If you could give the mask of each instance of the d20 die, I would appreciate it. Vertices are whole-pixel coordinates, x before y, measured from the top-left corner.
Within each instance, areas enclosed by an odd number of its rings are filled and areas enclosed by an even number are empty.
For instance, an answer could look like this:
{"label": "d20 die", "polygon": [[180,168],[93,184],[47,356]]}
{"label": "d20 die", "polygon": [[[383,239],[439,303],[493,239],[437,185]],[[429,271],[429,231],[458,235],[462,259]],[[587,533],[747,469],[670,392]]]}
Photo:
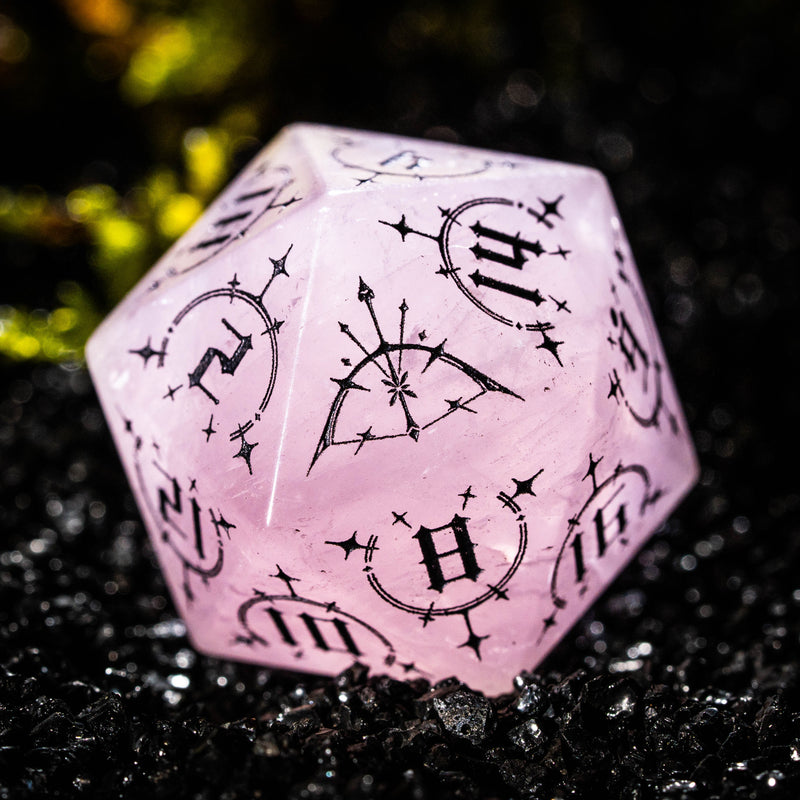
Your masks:
{"label": "d20 die", "polygon": [[175,599],[197,648],[211,654],[287,668],[335,674],[356,658],[393,676],[458,677],[489,693],[507,690],[514,675],[537,664],[671,511],[697,478],[696,458],[638,276],[604,178],[590,169],[443,144],[308,125],[285,128],[107,319],[89,342],[88,361],[138,504]]}

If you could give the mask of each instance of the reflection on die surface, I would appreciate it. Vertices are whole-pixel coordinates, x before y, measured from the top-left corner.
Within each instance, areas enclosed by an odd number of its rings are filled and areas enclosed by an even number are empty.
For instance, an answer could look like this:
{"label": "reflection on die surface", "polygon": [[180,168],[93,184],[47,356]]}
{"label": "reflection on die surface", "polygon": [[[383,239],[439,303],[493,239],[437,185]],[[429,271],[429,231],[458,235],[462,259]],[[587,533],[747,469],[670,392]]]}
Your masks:
{"label": "reflection on die surface", "polygon": [[438,143],[308,125],[287,127],[224,192],[100,327],[87,348],[90,368],[142,515],[179,608],[199,649],[219,656],[333,675],[356,659],[396,677],[458,678],[490,694],[509,690],[514,675],[537,664],[672,510],[697,478],[696,459],[648,306],[603,176],[585,168]]}

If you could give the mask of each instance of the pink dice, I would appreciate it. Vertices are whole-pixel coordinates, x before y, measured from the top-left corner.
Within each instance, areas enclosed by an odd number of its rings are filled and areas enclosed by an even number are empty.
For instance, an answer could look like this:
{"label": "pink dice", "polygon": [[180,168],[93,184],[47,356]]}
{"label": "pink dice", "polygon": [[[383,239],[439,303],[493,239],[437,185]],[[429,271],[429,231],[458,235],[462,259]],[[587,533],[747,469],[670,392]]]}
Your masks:
{"label": "pink dice", "polygon": [[357,660],[395,677],[458,678],[489,694],[510,690],[514,674],[534,668],[670,513],[697,478],[697,462],[649,309],[606,182],[591,169],[451,145],[309,125],[286,128],[222,194],[98,329],[87,347],[89,365],[131,485],[177,605],[198,649],[216,656],[333,675]]}

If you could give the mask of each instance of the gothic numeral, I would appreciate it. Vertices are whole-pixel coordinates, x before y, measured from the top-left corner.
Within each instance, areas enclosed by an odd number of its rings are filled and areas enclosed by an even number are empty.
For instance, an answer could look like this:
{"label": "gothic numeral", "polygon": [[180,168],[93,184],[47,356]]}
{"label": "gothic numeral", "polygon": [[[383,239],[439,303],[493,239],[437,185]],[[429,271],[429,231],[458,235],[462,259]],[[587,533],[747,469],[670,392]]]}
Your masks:
{"label": "gothic numeral", "polygon": [[[605,555],[608,544],[608,539],[606,533],[610,524],[616,519],[618,535],[622,535],[626,529],[628,523],[625,503],[621,503],[611,521],[607,523],[604,516],[604,508],[599,508],[593,518],[595,533],[596,557],[601,558]],[[576,579],[576,583],[582,582],[586,571],[584,556],[583,533],[578,531],[570,544],[573,554]]]}
{"label": "gothic numeral", "polygon": [[511,283],[506,282],[484,275],[477,270],[469,276],[476,286],[484,286],[533,302],[537,307],[546,301],[538,289],[529,290]]}
{"label": "gothic numeral", "polygon": [[[302,622],[317,649],[327,652],[346,652],[355,657],[362,655],[349,629],[347,622],[337,617],[330,619],[315,617],[305,612],[296,615]],[[276,608],[272,607],[265,610],[271,619],[284,643],[290,646],[298,646],[298,640],[287,623],[284,613]],[[321,626],[333,629],[333,633],[328,634],[332,641],[327,640]]]}
{"label": "gothic numeral", "polygon": [[631,371],[636,371],[637,366],[636,361],[637,355],[640,357],[646,370],[650,364],[650,360],[647,353],[636,336],[628,321],[624,311],[617,312],[612,307],[611,312],[611,317],[613,325],[619,328],[620,332],[617,340],[621,351]]}
{"label": "gothic numeral", "polygon": [[[170,519],[169,508],[177,515],[183,515],[183,508],[181,488],[177,480],[172,477],[172,498],[167,493],[162,487],[158,489],[159,508],[163,521],[172,524],[173,520]],[[199,558],[204,559],[204,551],[202,527],[200,508],[195,497],[189,497],[189,503],[191,507],[194,546]]]}
{"label": "gothic numeral", "polygon": [[[539,241],[532,242],[522,239],[519,232],[512,235],[484,226],[479,221],[469,227],[480,240],[470,249],[478,261],[491,261],[520,271],[528,260],[523,250],[540,257],[545,250]],[[546,301],[538,289],[531,290],[487,276],[477,270],[469,276],[476,286],[484,286],[532,302],[538,306]],[[481,238],[510,246],[510,254],[500,252],[483,246]]]}
{"label": "gothic numeral", "polygon": [[232,356],[228,356],[216,348],[210,347],[208,348],[195,368],[189,375],[189,387],[199,387],[216,405],[220,402],[202,382],[203,377],[215,358],[219,360],[222,373],[233,375],[247,352],[253,348],[251,335],[241,335],[226,319],[222,318],[222,322],[228,330],[235,335],[239,342]]}
{"label": "gothic numeral", "polygon": [[[470,537],[466,524],[467,518],[454,515],[452,521],[446,525],[431,529],[422,526],[413,538],[417,539],[422,553],[422,563],[426,567],[430,582],[430,589],[441,592],[446,584],[464,578],[475,581],[482,570],[478,565],[474,551],[475,546]],[[445,530],[450,531],[455,539],[455,548],[443,552],[437,552],[432,534]],[[461,561],[463,572],[453,577],[445,578],[441,563],[444,558],[458,556]]]}

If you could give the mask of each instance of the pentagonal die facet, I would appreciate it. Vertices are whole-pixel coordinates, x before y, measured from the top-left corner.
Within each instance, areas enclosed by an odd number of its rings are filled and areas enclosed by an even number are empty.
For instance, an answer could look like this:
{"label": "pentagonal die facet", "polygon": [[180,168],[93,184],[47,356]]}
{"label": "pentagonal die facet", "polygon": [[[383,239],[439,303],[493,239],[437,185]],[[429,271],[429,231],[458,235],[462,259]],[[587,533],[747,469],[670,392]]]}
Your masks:
{"label": "pentagonal die facet", "polygon": [[218,656],[322,673],[336,673],[356,659],[396,677],[442,678],[453,674],[487,693],[507,690],[515,673],[535,666],[608,584],[689,489],[698,475],[695,456],[645,296],[604,178],[585,168],[431,142],[307,125],[286,128],[231,185],[105,321],[88,344],[88,361],[119,452],[177,606],[198,649]]}

